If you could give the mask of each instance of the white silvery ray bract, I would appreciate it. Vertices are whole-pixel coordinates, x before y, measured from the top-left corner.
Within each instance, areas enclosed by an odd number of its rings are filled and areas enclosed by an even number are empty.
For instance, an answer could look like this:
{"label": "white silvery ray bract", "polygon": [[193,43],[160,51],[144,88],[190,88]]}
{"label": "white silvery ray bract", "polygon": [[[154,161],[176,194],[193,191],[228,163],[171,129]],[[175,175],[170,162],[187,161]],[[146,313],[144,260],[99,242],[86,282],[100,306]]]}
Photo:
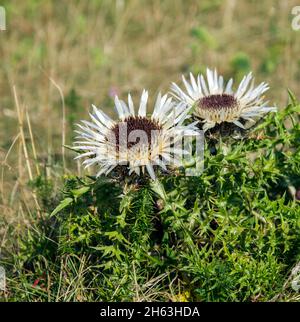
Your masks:
{"label": "white silvery ray bract", "polygon": [[167,166],[173,162],[174,165],[179,164],[183,154],[187,153],[180,145],[176,144],[182,140],[185,135],[192,136],[198,134],[195,126],[196,122],[186,125],[182,124],[189,116],[189,108],[186,107],[186,103],[175,104],[171,97],[163,96],[159,93],[157,97],[152,115],[149,118],[146,113],[146,109],[148,98],[148,92],[144,90],[141,96],[138,113],[136,114],[133,102],[130,94],[128,94],[128,104],[121,100],[116,95],[115,100],[115,107],[117,111],[119,119],[115,121],[99,109],[93,105],[93,111],[90,115],[92,122],[83,120],[81,124],[76,124],[79,128],[76,132],[78,133],[77,140],[74,144],[74,148],[83,152],[76,158],[85,158],[83,164],[87,167],[96,164],[99,168],[97,175],[108,174],[118,165],[128,168],[128,176],[135,172],[138,176],[146,170],[153,180],[156,178],[154,166],[160,166],[162,169],[167,170]]}
{"label": "white silvery ray bract", "polygon": [[[172,94],[181,102],[185,102],[188,106],[193,107],[193,115],[203,122],[203,130],[205,131],[214,127],[218,124],[225,122],[232,123],[241,128],[248,128],[253,125],[256,121],[268,112],[275,112],[277,108],[267,106],[268,102],[264,101],[264,94],[269,88],[268,84],[263,82],[255,87],[253,77],[251,72],[242,79],[236,91],[232,89],[233,80],[231,79],[225,84],[222,76],[218,75],[216,70],[207,69],[206,79],[202,74],[195,77],[190,73],[190,81],[187,81],[183,75],[182,77],[185,88],[183,91],[175,82],[171,84]],[[248,121],[247,125],[243,124],[240,120]]]}

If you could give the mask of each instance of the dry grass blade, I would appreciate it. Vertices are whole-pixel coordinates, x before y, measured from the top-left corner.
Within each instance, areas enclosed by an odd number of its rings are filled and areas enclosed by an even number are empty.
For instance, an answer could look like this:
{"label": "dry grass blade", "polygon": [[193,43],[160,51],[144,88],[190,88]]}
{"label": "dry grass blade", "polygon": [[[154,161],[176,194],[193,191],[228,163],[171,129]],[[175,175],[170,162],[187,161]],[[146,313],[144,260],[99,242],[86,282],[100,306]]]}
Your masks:
{"label": "dry grass blade", "polygon": [[30,136],[32,148],[33,155],[35,162],[37,175],[40,176],[40,172],[36,149],[33,135],[32,130],[31,124],[29,116],[27,109],[26,110],[25,112],[26,116],[27,124]]}
{"label": "dry grass blade", "polygon": [[[18,118],[19,130],[20,137],[25,159],[27,169],[29,178],[32,182],[34,178],[32,172],[28,151],[25,138],[23,122],[23,111],[20,106],[17,93],[16,88],[17,87],[13,86],[13,94],[14,96],[17,113]],[[32,194],[35,204],[36,204],[38,216],[40,216],[41,215],[39,203],[35,192],[33,190]]]}
{"label": "dry grass blade", "polygon": [[30,163],[29,156],[26,143],[24,132],[23,121],[23,117],[21,108],[19,104],[18,98],[15,85],[14,87],[13,85],[13,91],[15,102],[16,109],[17,111],[18,120],[20,135],[22,143],[25,160],[27,168],[28,174],[30,180],[33,180],[33,176]]}

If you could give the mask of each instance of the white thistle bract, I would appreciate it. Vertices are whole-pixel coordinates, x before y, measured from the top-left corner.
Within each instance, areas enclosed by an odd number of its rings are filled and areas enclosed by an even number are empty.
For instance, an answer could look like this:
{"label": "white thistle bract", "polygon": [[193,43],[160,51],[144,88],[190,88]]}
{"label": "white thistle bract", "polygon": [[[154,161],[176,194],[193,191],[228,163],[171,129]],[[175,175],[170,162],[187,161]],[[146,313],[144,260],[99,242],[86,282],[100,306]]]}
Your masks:
{"label": "white thistle bract", "polygon": [[76,158],[85,158],[83,164],[87,167],[93,165],[98,166],[97,177],[103,174],[107,175],[117,166],[125,167],[128,171],[128,175],[134,173],[138,175],[147,171],[153,181],[156,177],[154,169],[158,166],[167,171],[167,164],[179,165],[183,155],[187,153],[182,147],[182,141],[185,136],[189,136],[198,135],[194,123],[185,126],[183,123],[188,117],[189,110],[184,103],[175,104],[170,97],[158,95],[152,115],[149,118],[146,113],[146,108],[148,97],[148,92],[144,90],[141,97],[139,106],[138,113],[136,114],[133,102],[130,94],[128,94],[128,104],[121,100],[116,95],[115,100],[115,107],[117,111],[119,119],[115,121],[99,109],[93,105],[93,111],[90,115],[92,122],[83,120],[81,124],[76,124],[79,128],[74,148],[82,153]]}
{"label": "white thistle bract", "polygon": [[216,70],[207,69],[206,81],[203,75],[199,75],[195,78],[190,72],[190,83],[182,76],[183,81],[186,91],[183,91],[177,84],[173,83],[171,87],[174,96],[181,102],[185,102],[188,106],[193,107],[193,112],[194,116],[203,122],[203,130],[205,131],[214,127],[218,124],[225,122],[232,123],[243,129],[251,127],[257,120],[269,112],[277,111],[275,107],[268,107],[268,102],[264,101],[264,94],[269,88],[268,84],[263,82],[256,87],[254,85],[254,80],[251,72],[242,79],[236,91],[232,89],[233,80],[231,79],[225,84],[222,76],[219,76]]}

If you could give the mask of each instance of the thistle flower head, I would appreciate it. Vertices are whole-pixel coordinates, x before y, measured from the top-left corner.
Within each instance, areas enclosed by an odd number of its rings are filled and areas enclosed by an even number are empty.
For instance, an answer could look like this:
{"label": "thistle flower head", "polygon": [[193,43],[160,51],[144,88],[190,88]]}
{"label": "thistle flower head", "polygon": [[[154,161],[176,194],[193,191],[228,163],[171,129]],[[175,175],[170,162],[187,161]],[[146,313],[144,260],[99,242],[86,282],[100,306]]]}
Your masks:
{"label": "thistle flower head", "polygon": [[[173,83],[171,87],[173,94],[180,102],[184,102],[193,107],[193,112],[194,116],[202,121],[204,131],[212,128],[219,124],[226,122],[231,123],[243,129],[251,127],[256,121],[268,112],[276,111],[276,108],[267,106],[268,102],[264,101],[264,93],[269,89],[268,84],[263,82],[256,87],[254,85],[254,80],[251,72],[243,78],[236,91],[232,89],[233,80],[231,78],[225,86],[223,77],[218,75],[216,70],[212,71],[207,68],[206,80],[203,75],[198,75],[196,78],[190,73],[190,82],[187,81],[184,76],[182,77],[185,88],[184,92],[177,84]],[[245,122],[249,123],[245,127]]]}
{"label": "thistle flower head", "polygon": [[82,152],[77,158],[85,158],[83,164],[87,167],[96,164],[99,168],[97,175],[108,174],[117,166],[121,166],[126,170],[128,175],[134,173],[137,175],[147,172],[152,179],[156,179],[155,169],[160,167],[165,171],[172,160],[175,164],[179,164],[179,160],[185,152],[184,150],[174,146],[186,135],[197,135],[195,123],[187,125],[182,124],[188,117],[189,108],[187,108],[185,103],[174,104],[171,97],[158,95],[153,112],[151,116],[147,116],[146,109],[148,98],[148,92],[144,90],[141,97],[137,115],[133,103],[130,93],[128,96],[128,102],[127,104],[116,96],[115,99],[115,107],[117,111],[119,119],[115,121],[99,109],[93,106],[93,111],[90,115],[92,122],[82,120],[82,124],[78,124],[79,130],[75,131],[79,134],[73,147]]}

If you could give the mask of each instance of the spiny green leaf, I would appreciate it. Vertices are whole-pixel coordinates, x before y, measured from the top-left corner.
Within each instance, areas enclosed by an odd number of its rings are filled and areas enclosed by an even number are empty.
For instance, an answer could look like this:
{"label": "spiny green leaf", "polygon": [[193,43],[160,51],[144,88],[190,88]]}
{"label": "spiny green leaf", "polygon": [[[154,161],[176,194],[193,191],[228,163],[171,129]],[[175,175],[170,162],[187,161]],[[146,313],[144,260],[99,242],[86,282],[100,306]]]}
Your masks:
{"label": "spiny green leaf", "polygon": [[52,212],[50,216],[50,217],[54,216],[59,212],[68,206],[73,202],[73,199],[69,197],[66,198],[60,202],[60,203]]}

